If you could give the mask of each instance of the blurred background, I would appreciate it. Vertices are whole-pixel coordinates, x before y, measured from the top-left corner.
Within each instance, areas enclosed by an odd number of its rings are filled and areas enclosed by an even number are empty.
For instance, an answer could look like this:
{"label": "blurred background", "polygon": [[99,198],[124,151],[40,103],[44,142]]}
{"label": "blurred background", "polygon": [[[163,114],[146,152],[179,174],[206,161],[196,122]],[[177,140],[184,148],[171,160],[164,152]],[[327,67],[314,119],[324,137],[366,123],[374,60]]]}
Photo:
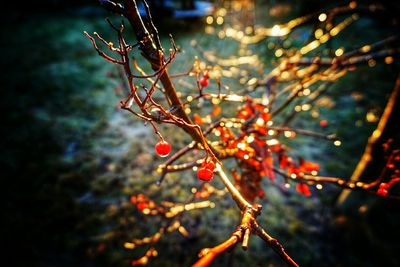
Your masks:
{"label": "blurred background", "polygon": [[[98,56],[82,31],[98,32],[106,39],[116,43],[116,36],[104,19],[110,17],[116,24],[122,19],[102,9],[96,1],[69,1],[47,0],[10,4],[1,15],[1,107],[3,120],[0,161],[4,204],[1,234],[8,266],[129,266],[131,260],[142,255],[146,249],[128,250],[122,245],[128,240],[152,234],[162,224],[161,220],[142,215],[129,201],[130,196],[143,192],[158,202],[165,199],[183,202],[190,194],[192,186],[199,185],[192,172],[169,175],[160,188],[154,185],[159,175],[154,170],[162,161],[154,155],[153,148],[157,140],[150,129],[116,107],[122,96],[119,69]],[[290,190],[285,195],[268,181],[264,181],[266,196],[261,202],[265,207],[260,222],[283,243],[289,254],[303,266],[400,266],[399,202],[356,192],[351,194],[343,205],[336,205],[340,189],[328,186],[308,199]],[[188,1],[151,1],[164,48],[169,46],[168,33],[172,34],[181,51],[169,71],[173,73],[186,72],[193,63],[194,56],[200,56],[202,51],[211,51],[222,57],[236,55],[238,43],[218,33],[225,23],[250,23],[270,27],[310,13],[349,3],[342,1],[297,0],[293,1],[260,1],[211,1],[201,3]],[[318,111],[330,124],[326,132],[335,132],[343,140],[340,147],[306,138],[299,137],[293,145],[304,157],[321,165],[321,174],[349,178],[362,154],[368,138],[376,126],[399,72],[399,59],[397,54],[390,63],[382,61],[360,67],[335,83],[325,105]],[[228,236],[237,225],[240,215],[229,196],[214,200],[215,209],[201,209],[185,214],[181,221],[190,234],[187,238],[176,232],[166,235],[155,245],[159,255],[149,261],[149,266],[187,266],[194,262],[200,249],[218,244]],[[398,34],[398,3],[381,2],[386,12],[361,18],[323,49],[335,51],[339,47],[350,49]],[[281,260],[255,236],[247,253],[238,248],[221,256],[213,266],[283,266]],[[250,47],[253,53],[260,55],[264,74],[277,65],[278,38],[272,38]],[[188,141],[184,135],[177,135],[170,126],[162,130],[178,148]],[[296,33],[291,41],[294,46],[303,44],[314,25],[308,25]],[[298,124],[305,129],[320,130],[319,121],[305,116]],[[218,10],[233,8],[233,2],[239,7],[218,22]],[[240,84],[228,80],[231,90],[240,89]],[[250,12],[251,18],[239,16],[241,10]],[[133,43],[134,35],[128,27],[126,35]],[[251,4],[251,10],[242,8]],[[217,189],[223,186],[215,181]]]}

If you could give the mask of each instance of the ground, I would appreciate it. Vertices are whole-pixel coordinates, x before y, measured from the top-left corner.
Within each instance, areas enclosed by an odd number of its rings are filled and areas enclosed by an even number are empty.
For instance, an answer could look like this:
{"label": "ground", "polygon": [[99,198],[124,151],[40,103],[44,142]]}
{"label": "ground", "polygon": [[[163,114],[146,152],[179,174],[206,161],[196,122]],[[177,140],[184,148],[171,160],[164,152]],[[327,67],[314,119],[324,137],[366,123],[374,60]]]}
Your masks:
{"label": "ground", "polygon": [[[121,246],[126,239],[151,234],[157,227],[157,223],[140,216],[129,203],[130,194],[146,192],[158,201],[173,195],[183,202],[192,187],[200,185],[192,172],[169,176],[160,189],[154,183],[158,177],[154,170],[157,164],[163,162],[153,154],[153,147],[157,141],[150,128],[116,107],[122,97],[119,93],[120,81],[116,67],[98,57],[83,33],[97,31],[108,39],[116,40],[103,18],[109,15],[97,7],[71,8],[67,12],[8,15],[1,39],[3,54],[1,62],[3,95],[1,100],[6,136],[2,141],[1,165],[5,175],[6,224],[3,228],[5,239],[13,253],[17,253],[16,264],[29,263],[35,266],[110,266],[126,266],[129,259],[140,256],[141,251],[127,251]],[[334,203],[339,190],[330,186],[308,200],[292,191],[283,195],[270,181],[265,181],[266,195],[261,223],[267,226],[271,233],[280,239],[292,256],[305,266],[360,266],[397,265],[398,235],[396,230],[399,213],[395,211],[398,204],[356,193],[345,207],[336,207]],[[343,145],[337,149],[327,143],[318,143],[308,138],[296,139],[296,152],[320,164],[324,174],[349,177],[361,153],[367,138],[377,124],[364,121],[368,111],[375,108],[380,113],[396,78],[396,68],[379,63],[375,68],[362,67],[336,84],[330,96],[334,103],[332,109],[321,109],[321,115],[329,121],[328,131],[333,130],[343,139]],[[226,238],[236,226],[239,214],[227,195],[219,201],[216,209],[196,211],[185,216],[184,223],[191,230],[189,240],[176,233],[160,241],[157,247],[160,255],[151,263],[155,266],[175,266],[178,261],[184,267],[194,262],[201,248],[214,245]],[[177,44],[183,48],[171,70],[174,74],[186,70],[190,65],[196,52],[190,45],[193,38],[203,50],[215,50],[221,57],[236,53],[237,44],[204,33],[204,20],[186,22],[168,22],[159,30],[163,33],[163,44],[168,45],[167,31],[171,31]],[[270,263],[274,266],[282,266],[280,260],[263,243],[253,238],[248,252],[237,250],[222,257],[216,265],[234,263],[239,266],[253,266]],[[369,20],[363,20],[356,27],[369,30],[344,33],[346,38],[339,40],[337,46],[351,46],[362,34],[366,42],[386,35]],[[264,57],[265,72],[273,67],[273,52],[265,46],[249,47]],[[176,147],[185,143],[184,133],[177,135],[175,130],[165,127],[165,133],[172,138]],[[299,125],[319,130],[319,122],[304,116]],[[359,92],[363,99],[356,98],[352,92]],[[276,21],[262,21],[270,25]],[[286,15],[294,16],[295,12]]]}

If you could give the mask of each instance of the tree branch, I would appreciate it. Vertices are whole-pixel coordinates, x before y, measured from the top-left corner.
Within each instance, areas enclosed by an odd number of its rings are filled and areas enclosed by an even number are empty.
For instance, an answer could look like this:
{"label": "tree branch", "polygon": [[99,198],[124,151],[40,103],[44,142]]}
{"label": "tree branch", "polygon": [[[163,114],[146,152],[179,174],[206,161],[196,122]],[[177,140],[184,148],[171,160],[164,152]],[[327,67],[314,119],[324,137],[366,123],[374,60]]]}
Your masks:
{"label": "tree branch", "polygon": [[278,240],[272,237],[255,221],[253,221],[253,229],[257,235],[267,243],[282,259],[286,262],[288,266],[299,267],[299,266],[286,252],[284,248]]}

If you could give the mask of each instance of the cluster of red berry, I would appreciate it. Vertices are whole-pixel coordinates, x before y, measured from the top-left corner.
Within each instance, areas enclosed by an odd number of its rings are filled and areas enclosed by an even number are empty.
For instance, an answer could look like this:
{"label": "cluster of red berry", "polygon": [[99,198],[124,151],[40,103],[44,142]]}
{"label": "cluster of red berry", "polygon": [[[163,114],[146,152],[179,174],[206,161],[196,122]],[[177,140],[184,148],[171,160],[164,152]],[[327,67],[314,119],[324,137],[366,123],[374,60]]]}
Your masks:
{"label": "cluster of red berry", "polygon": [[398,183],[400,183],[400,177],[396,176],[392,176],[391,180],[385,183],[380,183],[377,192],[377,194],[383,196],[387,196],[391,187],[395,184]]}
{"label": "cluster of red berry", "polygon": [[[209,160],[206,158],[197,172],[197,177],[201,180],[206,181],[210,181],[213,177],[213,173],[215,168],[215,164],[211,159]],[[171,150],[171,145],[167,142],[164,140],[162,140],[155,145],[155,150],[157,155],[161,157],[166,157],[170,154]]]}
{"label": "cluster of red berry", "polygon": [[203,162],[201,166],[197,172],[197,177],[201,180],[206,181],[210,181],[213,177],[213,173],[215,168],[215,164],[212,160],[208,160],[207,157]]}
{"label": "cluster of red berry", "polygon": [[389,195],[389,191],[393,185],[400,182],[400,149],[398,149],[399,145],[399,138],[395,139],[393,138],[388,139],[383,145],[383,150],[387,157],[385,167],[386,167],[383,172],[382,180],[386,180],[386,182],[380,183],[378,188],[376,192],[378,195],[385,196]]}
{"label": "cluster of red berry", "polygon": [[142,194],[137,194],[139,195],[135,195],[131,196],[130,201],[130,202],[136,206],[138,210],[142,211],[146,209],[150,208],[150,206],[154,206],[155,205],[150,205],[150,202],[152,202],[148,197]]}
{"label": "cluster of red berry", "polygon": [[[222,149],[228,155],[235,157],[241,172],[236,171],[232,172],[236,185],[244,196],[251,200],[258,196],[262,198],[265,194],[261,187],[262,176],[265,176],[274,181],[275,180],[274,167],[274,158],[276,158],[281,169],[286,171],[288,175],[295,179],[305,173],[314,173],[319,170],[319,165],[315,163],[303,160],[301,157],[296,164],[293,159],[286,154],[287,148],[274,138],[277,133],[272,133],[267,129],[270,124],[271,116],[267,107],[248,98],[243,105],[238,108],[237,117],[243,120],[241,127],[236,130],[226,124],[219,125],[215,129],[222,142]],[[210,181],[214,177],[215,164],[211,159],[205,158],[202,163],[197,172],[197,177],[203,181]],[[161,157],[165,157],[169,155],[171,151],[171,145],[163,139],[155,145],[155,152]],[[299,183],[296,187],[297,191],[306,196],[312,195],[306,183]],[[206,73],[199,82],[202,87],[207,86],[209,77]],[[201,117],[195,119],[200,122]]]}
{"label": "cluster of red berry", "polygon": [[165,206],[164,206],[162,202],[161,204],[157,204],[156,202],[145,195],[140,193],[141,194],[136,195],[132,195],[130,198],[130,202],[142,213],[146,215],[150,215],[165,214],[166,212]]}

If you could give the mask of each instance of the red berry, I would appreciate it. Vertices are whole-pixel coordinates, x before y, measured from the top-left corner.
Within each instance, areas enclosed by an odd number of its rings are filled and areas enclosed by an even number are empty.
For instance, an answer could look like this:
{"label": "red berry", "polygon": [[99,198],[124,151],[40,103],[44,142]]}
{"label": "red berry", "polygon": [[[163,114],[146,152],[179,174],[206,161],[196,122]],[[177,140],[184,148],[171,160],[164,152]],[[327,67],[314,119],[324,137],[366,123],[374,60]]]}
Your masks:
{"label": "red berry", "polygon": [[136,206],[140,211],[142,211],[147,208],[148,208],[148,204],[146,203],[140,202],[142,203],[137,203]]}
{"label": "red berry", "polygon": [[147,201],[147,197],[146,196],[142,194],[138,194],[137,196],[137,200],[138,202],[142,202]]}
{"label": "red berry", "polygon": [[208,76],[203,76],[205,77],[202,77],[199,81],[200,86],[203,87],[207,87],[209,84]]}
{"label": "red berry", "polygon": [[214,171],[215,167],[215,163],[211,160],[207,161],[208,160],[204,160],[201,166],[201,168],[205,168],[211,170],[209,171]]}
{"label": "red berry", "polygon": [[205,167],[206,168],[212,171],[215,169],[215,165],[213,161],[211,161],[207,163]]}
{"label": "red berry", "polygon": [[168,156],[171,150],[171,146],[168,142],[164,141],[159,141],[155,146],[155,150],[158,156],[159,155],[160,157],[164,157]]}
{"label": "red berry", "polygon": [[130,201],[131,203],[135,204],[137,201],[137,197],[135,196],[131,196]]}
{"label": "red berry", "polygon": [[328,121],[326,120],[321,120],[320,123],[321,128],[322,127],[326,127],[328,125]]}
{"label": "red berry", "polygon": [[201,180],[206,181],[210,181],[213,177],[213,171],[209,170],[211,169],[204,168],[200,168],[197,173],[197,177]]}
{"label": "red berry", "polygon": [[379,186],[378,191],[377,189],[377,194],[382,196],[386,196],[388,193],[388,189],[389,191],[390,185],[387,183],[381,183]]}

